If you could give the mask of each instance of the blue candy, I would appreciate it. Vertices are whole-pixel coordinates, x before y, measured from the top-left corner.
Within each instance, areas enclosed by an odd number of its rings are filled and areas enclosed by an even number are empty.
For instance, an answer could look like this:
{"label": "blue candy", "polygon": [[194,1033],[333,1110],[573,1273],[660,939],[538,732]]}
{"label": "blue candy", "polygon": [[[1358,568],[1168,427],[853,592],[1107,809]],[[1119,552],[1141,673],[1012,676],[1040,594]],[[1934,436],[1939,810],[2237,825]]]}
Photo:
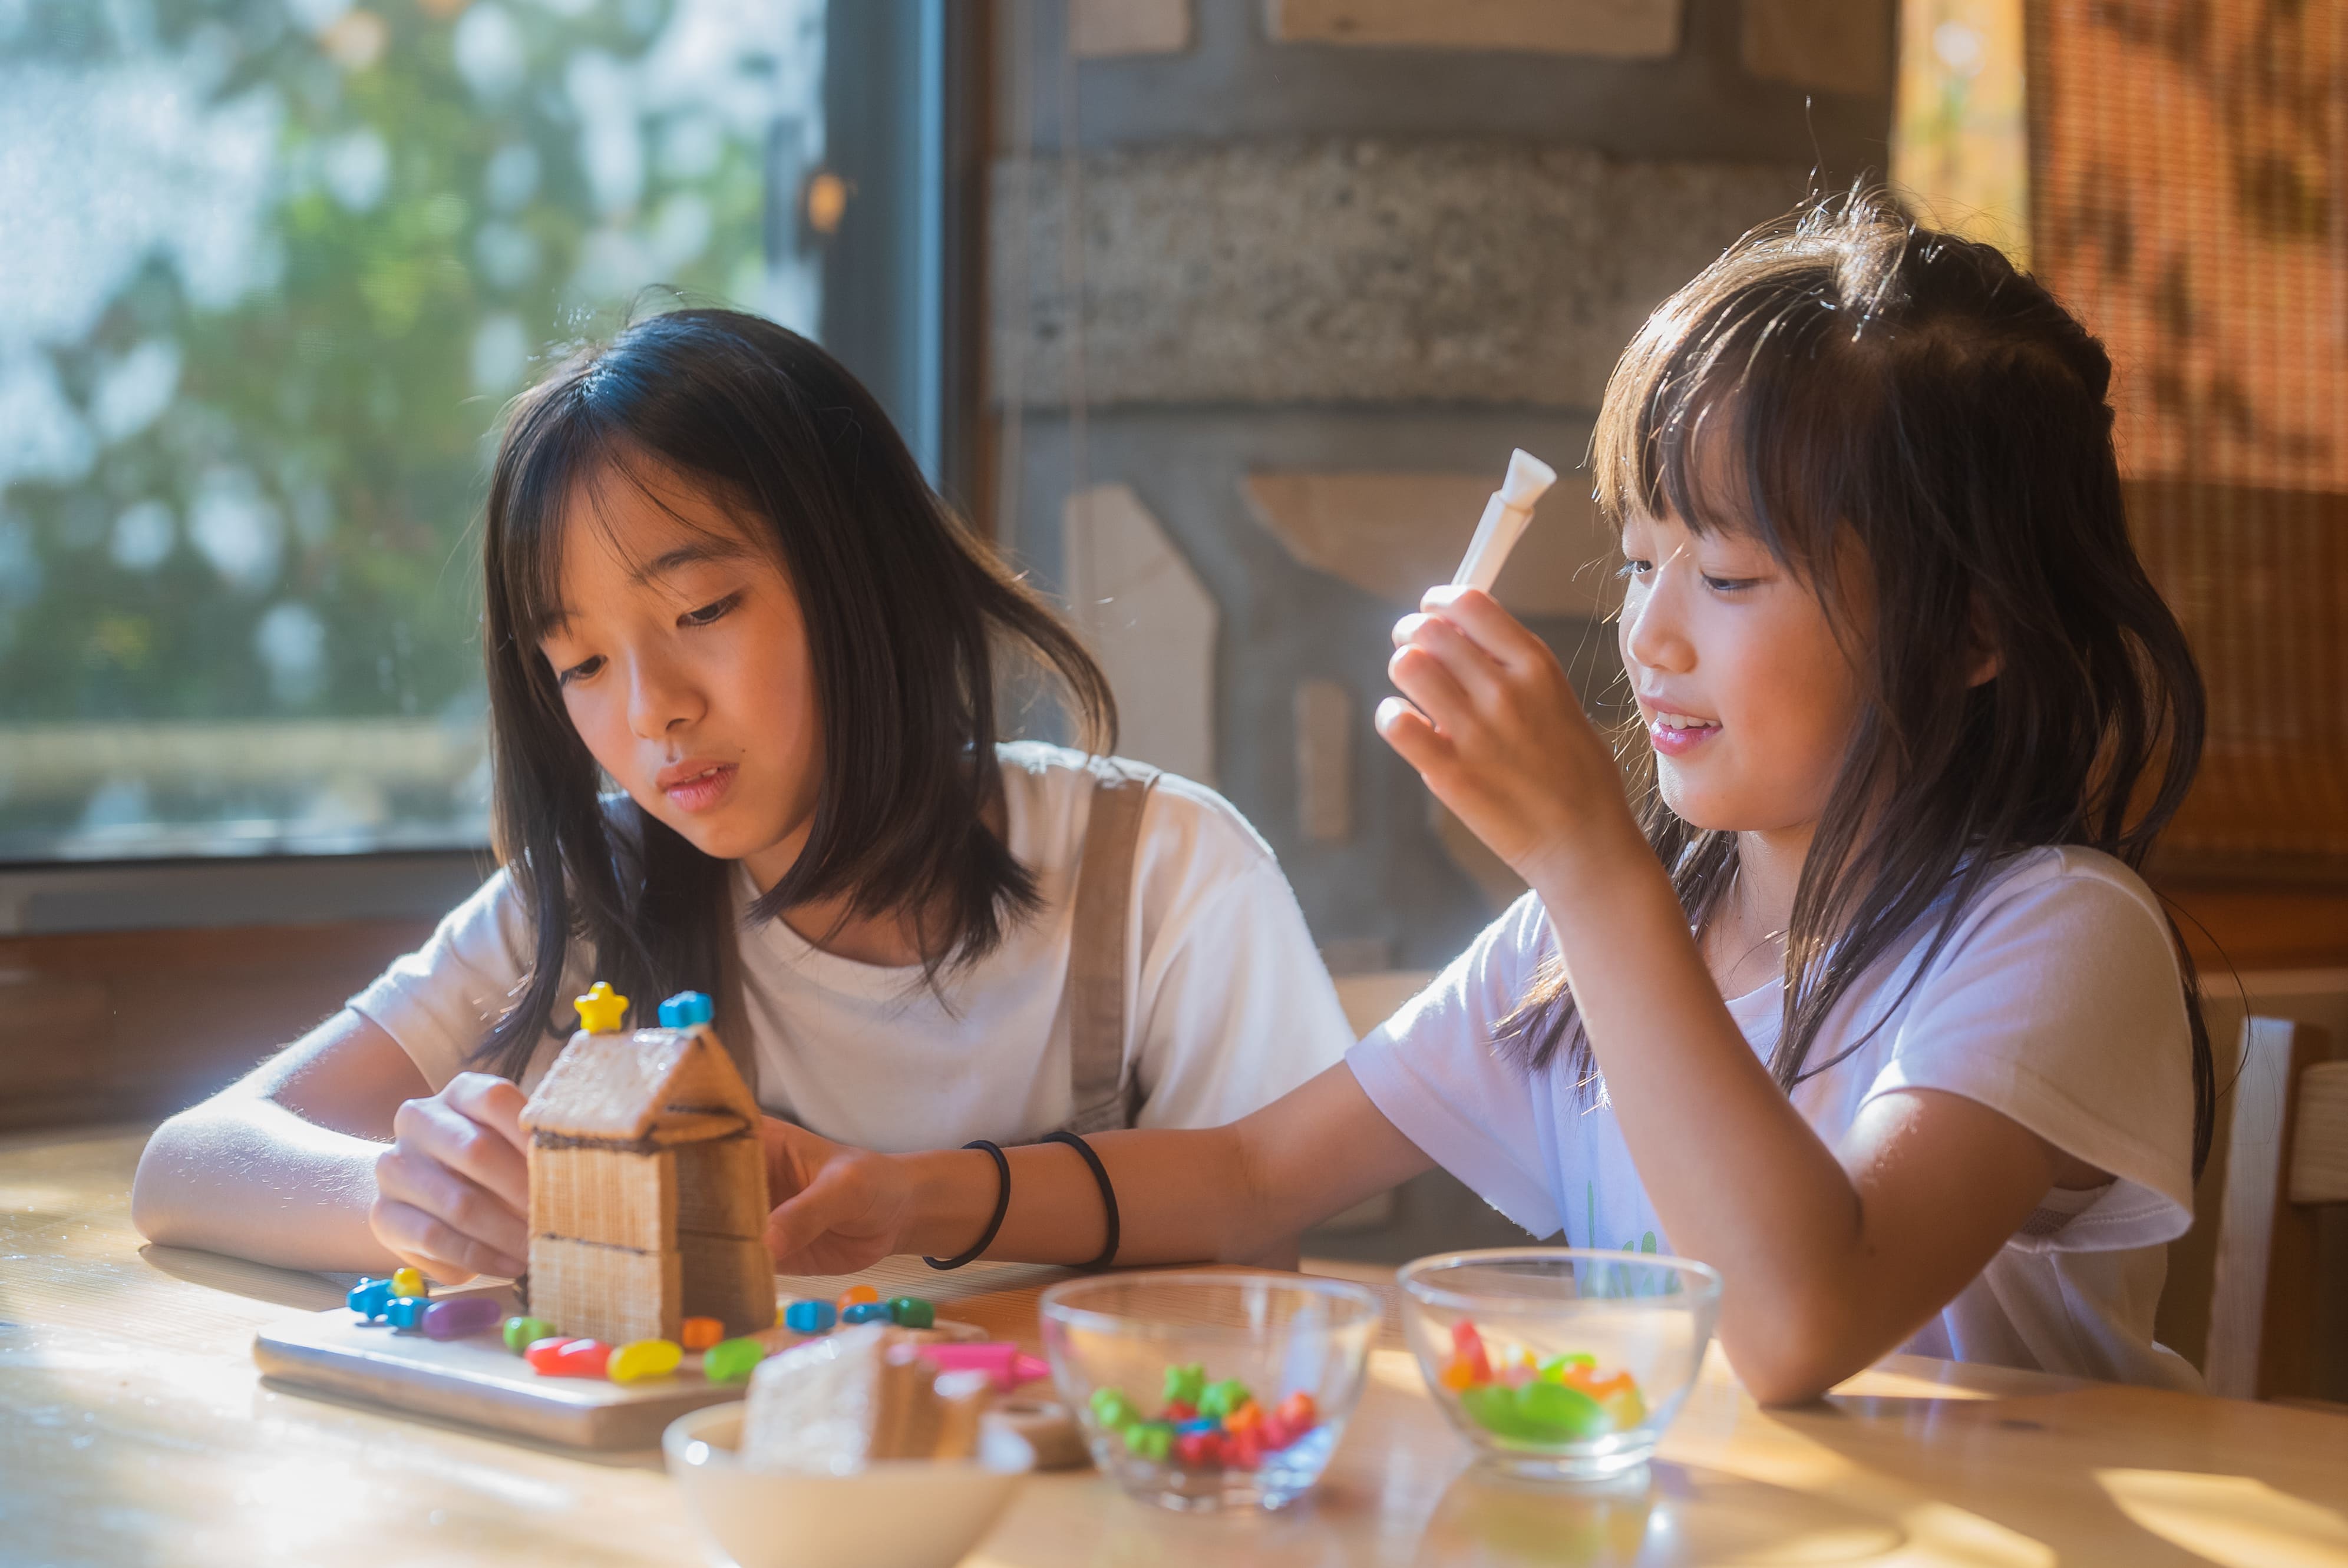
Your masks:
{"label": "blue candy", "polygon": [[829,1331],[838,1320],[838,1313],[834,1305],[827,1300],[799,1299],[789,1303],[785,1311],[784,1326],[798,1333],[812,1335]]}
{"label": "blue candy", "polygon": [[689,990],[678,993],[664,1000],[659,1006],[658,1014],[662,1026],[670,1029],[682,1029],[710,1023],[714,1017],[714,1003],[706,994]]}
{"label": "blue candy", "polygon": [[1221,1430],[1220,1421],[1212,1418],[1200,1418],[1175,1423],[1173,1429],[1177,1437],[1204,1433],[1218,1432]]}
{"label": "blue candy", "polygon": [[365,1321],[371,1323],[383,1317],[392,1296],[391,1283],[388,1279],[362,1276],[346,1296],[346,1306]]}
{"label": "blue candy", "polygon": [[841,1315],[841,1320],[850,1325],[872,1322],[889,1323],[893,1320],[888,1304],[881,1302],[863,1302],[850,1305]]}
{"label": "blue candy", "polygon": [[385,1315],[394,1328],[415,1330],[421,1327],[425,1314],[432,1304],[427,1297],[415,1296],[391,1298],[386,1305]]}

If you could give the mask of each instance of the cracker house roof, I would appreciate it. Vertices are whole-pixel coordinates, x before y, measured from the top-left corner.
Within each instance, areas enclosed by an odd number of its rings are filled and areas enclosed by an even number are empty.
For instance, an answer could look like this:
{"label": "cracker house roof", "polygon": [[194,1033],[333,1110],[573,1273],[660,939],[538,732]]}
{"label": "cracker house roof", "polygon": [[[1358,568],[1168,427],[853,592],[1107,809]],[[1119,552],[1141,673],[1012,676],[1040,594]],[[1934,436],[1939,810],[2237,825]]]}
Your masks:
{"label": "cracker house roof", "polygon": [[722,1134],[726,1130],[705,1119],[736,1118],[745,1131],[755,1129],[759,1111],[730,1059],[711,1031],[699,1028],[685,1030],[649,1030],[631,1034],[577,1034],[557,1059],[525,1107],[520,1122],[525,1130],[564,1137],[626,1143],[668,1143]]}

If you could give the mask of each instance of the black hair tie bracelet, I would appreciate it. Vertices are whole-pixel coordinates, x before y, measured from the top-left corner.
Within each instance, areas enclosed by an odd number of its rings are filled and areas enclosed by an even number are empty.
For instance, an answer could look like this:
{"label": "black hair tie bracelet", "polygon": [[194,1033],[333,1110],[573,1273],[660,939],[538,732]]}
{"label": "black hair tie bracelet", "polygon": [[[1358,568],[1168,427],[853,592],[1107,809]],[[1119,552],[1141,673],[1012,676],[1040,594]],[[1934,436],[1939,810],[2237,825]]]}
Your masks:
{"label": "black hair tie bracelet", "polygon": [[1112,1184],[1101,1160],[1084,1139],[1063,1129],[1048,1134],[1042,1142],[1065,1143],[1076,1150],[1088,1165],[1098,1185],[1106,1211],[1106,1244],[1101,1253],[1092,1260],[1077,1266],[1087,1269],[1105,1269],[1113,1263],[1120,1245],[1120,1223],[1117,1203]]}
{"label": "black hair tie bracelet", "polygon": [[963,1253],[945,1261],[924,1255],[923,1262],[933,1269],[942,1271],[957,1269],[979,1258],[994,1240],[1006,1214],[1010,1198],[1011,1174],[1007,1158],[998,1144],[982,1138],[963,1145],[964,1149],[983,1149],[991,1156],[997,1169],[999,1179],[999,1194],[992,1216],[978,1241]]}

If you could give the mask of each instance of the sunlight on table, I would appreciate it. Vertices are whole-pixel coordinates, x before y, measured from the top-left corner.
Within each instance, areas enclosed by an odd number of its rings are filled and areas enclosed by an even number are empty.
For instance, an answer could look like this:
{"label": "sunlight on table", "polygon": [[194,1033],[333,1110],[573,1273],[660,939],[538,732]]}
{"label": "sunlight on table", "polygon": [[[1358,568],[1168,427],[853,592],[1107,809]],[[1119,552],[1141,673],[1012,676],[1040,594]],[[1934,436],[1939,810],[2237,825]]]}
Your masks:
{"label": "sunlight on table", "polygon": [[2225,1568],[2335,1568],[2348,1550],[2348,1521],[2337,1511],[2299,1499],[2252,1478],[2177,1471],[2115,1469],[2096,1471],[2095,1478],[2123,1512],[2144,1529]]}

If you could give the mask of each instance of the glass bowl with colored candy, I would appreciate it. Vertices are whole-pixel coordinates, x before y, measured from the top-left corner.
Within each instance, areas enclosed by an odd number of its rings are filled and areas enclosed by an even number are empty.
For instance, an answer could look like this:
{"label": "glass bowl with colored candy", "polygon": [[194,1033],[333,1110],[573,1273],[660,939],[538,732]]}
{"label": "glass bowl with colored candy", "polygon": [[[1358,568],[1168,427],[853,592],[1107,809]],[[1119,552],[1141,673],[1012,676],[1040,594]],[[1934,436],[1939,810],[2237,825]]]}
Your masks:
{"label": "glass bowl with colored candy", "polygon": [[1708,1266],[1648,1253],[1537,1248],[1473,1251],[1419,1259],[1399,1270],[1408,1339],[1437,1402],[1488,1461],[1516,1474],[1554,1480],[1594,1480],[1625,1471],[1648,1459],[1693,1384],[1714,1329],[1720,1278]]}
{"label": "glass bowl with colored candy", "polygon": [[1279,1508],[1312,1488],[1324,1469],[1362,1389],[1366,1355],[1381,1317],[1378,1298],[1358,1286],[1324,1278],[1272,1274],[1169,1272],[1126,1274],[1065,1283],[1044,1293],[1040,1308],[1045,1346],[1061,1397],[1079,1412],[1095,1461],[1135,1496],[1175,1509]]}

